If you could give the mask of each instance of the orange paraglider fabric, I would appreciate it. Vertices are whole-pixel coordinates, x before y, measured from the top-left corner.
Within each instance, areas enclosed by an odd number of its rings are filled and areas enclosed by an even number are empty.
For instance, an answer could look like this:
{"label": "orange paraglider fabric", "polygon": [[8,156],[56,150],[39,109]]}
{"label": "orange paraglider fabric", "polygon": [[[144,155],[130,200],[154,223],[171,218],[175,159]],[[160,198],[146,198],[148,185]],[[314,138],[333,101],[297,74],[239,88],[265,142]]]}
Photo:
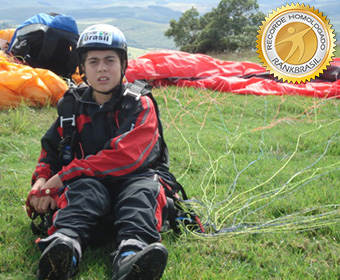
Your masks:
{"label": "orange paraglider fabric", "polygon": [[323,98],[336,97],[340,96],[340,79],[340,58],[334,58],[331,63],[332,69],[332,76],[330,81],[326,76],[331,76],[329,72],[313,81],[299,84],[285,83],[280,82],[271,77],[261,65],[251,62],[222,61],[203,54],[193,54],[177,51],[155,51],[146,54],[136,59],[130,61],[126,76],[129,82],[139,79],[147,80],[151,84],[156,86],[175,85],[183,87],[191,87],[204,88],[218,91],[242,94],[271,95],[281,95],[285,94],[310,96]]}
{"label": "orange paraglider fabric", "polygon": [[0,108],[16,107],[23,102],[26,104],[33,106],[44,106],[48,104],[54,106],[63,95],[68,88],[66,82],[64,81],[55,74],[49,70],[37,68],[33,68],[29,66],[16,63],[9,57],[1,51],[0,54]]}

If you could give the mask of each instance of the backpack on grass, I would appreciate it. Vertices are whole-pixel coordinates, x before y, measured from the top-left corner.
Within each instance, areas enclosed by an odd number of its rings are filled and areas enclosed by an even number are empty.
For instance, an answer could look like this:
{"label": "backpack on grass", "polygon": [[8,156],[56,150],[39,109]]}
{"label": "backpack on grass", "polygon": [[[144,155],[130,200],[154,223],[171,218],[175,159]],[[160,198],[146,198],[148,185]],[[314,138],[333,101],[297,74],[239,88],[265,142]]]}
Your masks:
{"label": "backpack on grass", "polygon": [[54,13],[49,14],[45,13],[40,13],[30,18],[18,26],[14,33],[10,43],[8,52],[33,68],[42,68],[50,70],[62,77],[70,77],[75,71],[78,65],[78,61],[76,53],[76,47],[79,36],[78,28],[76,22],[73,17]]}

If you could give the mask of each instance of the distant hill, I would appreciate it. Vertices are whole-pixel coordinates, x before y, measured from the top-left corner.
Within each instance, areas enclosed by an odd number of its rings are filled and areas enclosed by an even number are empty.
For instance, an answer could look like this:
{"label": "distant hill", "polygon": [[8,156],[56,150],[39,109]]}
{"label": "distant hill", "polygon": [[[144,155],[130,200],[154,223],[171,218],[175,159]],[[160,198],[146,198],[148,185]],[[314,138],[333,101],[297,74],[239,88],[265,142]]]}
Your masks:
{"label": "distant hill", "polygon": [[174,41],[164,36],[164,32],[169,28],[169,22],[172,18],[177,20],[181,17],[182,12],[194,5],[203,13],[208,11],[219,3],[219,0],[170,0],[131,0],[127,1],[117,0],[46,0],[0,0],[0,28],[14,27],[34,15],[41,12],[55,12],[62,13],[73,16],[77,21],[80,32],[87,26],[91,24],[102,22],[110,23],[114,24],[124,32],[130,46],[145,49],[176,49]]}
{"label": "distant hill", "polygon": [[[164,32],[169,28],[169,22],[172,18],[178,20],[184,11],[194,5],[201,13],[206,13],[219,4],[220,0],[131,0],[127,1],[117,0],[38,0],[0,0],[0,28],[14,27],[34,15],[41,12],[55,12],[62,13],[73,16],[77,22],[80,33],[86,27],[91,24],[103,22],[114,24],[124,32],[128,40],[129,46],[142,49],[175,49],[176,47],[173,41],[164,36]],[[325,0],[321,1],[311,0],[305,0],[303,4],[310,4],[324,13],[330,21],[336,31],[340,32],[340,1],[336,0]],[[283,2],[282,0],[258,0],[261,9],[266,15],[274,9],[281,6]],[[339,33],[336,37],[340,40]]]}
{"label": "distant hill", "polygon": [[73,1],[65,0],[23,0],[0,0],[0,9],[11,9],[21,7],[35,7],[42,8],[47,7],[47,8],[51,7],[64,9],[66,7],[67,10],[78,9],[92,9],[112,7],[112,6],[145,7],[152,5],[160,6],[183,12],[188,9],[193,5],[197,7],[199,11],[204,12],[211,10],[211,8],[216,6],[220,1],[218,0],[152,0],[131,0],[127,1],[121,0],[71,0]]}
{"label": "distant hill", "polygon": [[88,8],[80,9],[67,9],[57,8],[47,5],[39,7],[26,8],[24,7],[16,8],[14,14],[13,9],[0,9],[0,20],[3,24],[0,28],[16,27],[16,26],[37,13],[44,12],[57,12],[72,16],[76,19],[80,33],[88,26],[95,23],[112,23],[123,31],[127,38],[129,46],[145,49],[157,49],[161,48],[174,49],[175,45],[173,41],[165,37],[164,33],[169,27],[169,21],[172,19],[179,19],[182,14],[181,12],[172,10],[168,8],[157,6],[137,7],[137,8],[122,6],[118,6],[103,8],[92,9]]}

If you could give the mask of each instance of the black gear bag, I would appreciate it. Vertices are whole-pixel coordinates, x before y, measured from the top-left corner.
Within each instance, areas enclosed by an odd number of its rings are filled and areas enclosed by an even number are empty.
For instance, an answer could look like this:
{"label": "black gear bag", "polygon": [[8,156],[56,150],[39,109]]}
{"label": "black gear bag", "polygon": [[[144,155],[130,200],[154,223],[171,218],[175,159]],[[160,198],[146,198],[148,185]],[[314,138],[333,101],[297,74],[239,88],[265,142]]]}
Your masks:
{"label": "black gear bag", "polygon": [[78,59],[76,53],[76,47],[79,36],[76,22],[72,17],[61,14],[51,13],[52,14],[40,13],[30,18],[21,24],[15,31],[9,46],[9,53],[26,63],[30,66],[36,68],[36,67],[50,70],[60,76],[68,78],[74,73],[78,65]]}

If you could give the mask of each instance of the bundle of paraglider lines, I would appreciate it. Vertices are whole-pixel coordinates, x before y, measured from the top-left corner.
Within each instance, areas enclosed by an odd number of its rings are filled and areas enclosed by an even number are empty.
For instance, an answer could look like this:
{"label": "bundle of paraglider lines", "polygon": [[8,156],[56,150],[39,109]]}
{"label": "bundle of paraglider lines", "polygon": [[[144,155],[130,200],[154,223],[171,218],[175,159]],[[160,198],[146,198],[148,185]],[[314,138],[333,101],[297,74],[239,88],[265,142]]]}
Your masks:
{"label": "bundle of paraglider lines", "polygon": [[[207,229],[205,233],[189,229],[185,231],[199,237],[233,237],[246,234],[312,230],[332,225],[340,221],[340,204],[329,204],[304,207],[298,210],[292,207],[273,217],[261,213],[270,207],[276,208],[275,203],[281,202],[285,205],[289,205],[293,196],[301,192],[308,192],[308,185],[332,174],[339,173],[340,162],[324,162],[325,157],[329,155],[332,145],[339,141],[340,136],[337,128],[340,124],[340,118],[327,122],[322,121],[308,130],[303,131],[296,136],[295,148],[284,156],[280,162],[274,166],[270,174],[266,173],[261,182],[249,181],[247,188],[239,188],[241,178],[252,167],[262,164],[266,160],[271,160],[263,150],[264,135],[259,139],[257,157],[249,160],[242,169],[238,171],[237,160],[237,154],[233,150],[237,143],[243,141],[244,137],[256,131],[262,131],[272,128],[278,121],[248,131],[238,132],[238,127],[232,133],[225,120],[226,116],[220,112],[219,105],[226,106],[212,96],[221,93],[198,90],[197,96],[189,98],[189,93],[184,99],[177,96],[176,92],[172,97],[170,91],[161,95],[164,99],[169,121],[168,125],[174,127],[187,148],[187,167],[178,179],[180,181],[186,177],[195,159],[193,149],[197,150],[197,145],[209,162],[202,179],[198,178],[194,185],[200,185],[200,193],[198,199],[190,199],[187,203],[188,211],[194,209]],[[214,158],[209,151],[210,146],[201,142],[205,135],[204,128],[209,124],[216,125],[216,120],[209,120],[209,112],[215,109],[220,115],[219,129],[226,135],[225,140],[226,152]],[[304,150],[302,142],[307,137],[312,137],[317,134],[322,135],[326,131],[331,131],[332,135],[319,144],[321,152],[311,157],[308,150]],[[230,185],[223,186],[216,184],[218,173],[224,172],[220,167],[227,158],[232,159],[230,169],[234,169],[233,178],[228,180]],[[196,139],[195,143],[187,137],[185,131],[181,125],[182,119],[189,114],[192,120],[200,124],[200,128],[196,132]],[[289,175],[288,167],[299,156],[313,158],[304,166],[299,166]],[[197,112],[188,106],[194,99],[198,103],[197,108],[206,102],[207,108],[204,115]],[[325,104],[333,101],[325,99],[319,99],[313,108],[308,108],[316,112]],[[179,109],[177,113],[169,109],[169,102],[178,104]],[[284,173],[285,180],[278,184],[276,178]],[[265,101],[264,116],[264,124],[268,115]],[[181,94],[186,90],[181,89]],[[332,188],[337,186],[326,186]],[[309,110],[305,109],[304,114]],[[241,122],[242,116],[239,116]]]}

